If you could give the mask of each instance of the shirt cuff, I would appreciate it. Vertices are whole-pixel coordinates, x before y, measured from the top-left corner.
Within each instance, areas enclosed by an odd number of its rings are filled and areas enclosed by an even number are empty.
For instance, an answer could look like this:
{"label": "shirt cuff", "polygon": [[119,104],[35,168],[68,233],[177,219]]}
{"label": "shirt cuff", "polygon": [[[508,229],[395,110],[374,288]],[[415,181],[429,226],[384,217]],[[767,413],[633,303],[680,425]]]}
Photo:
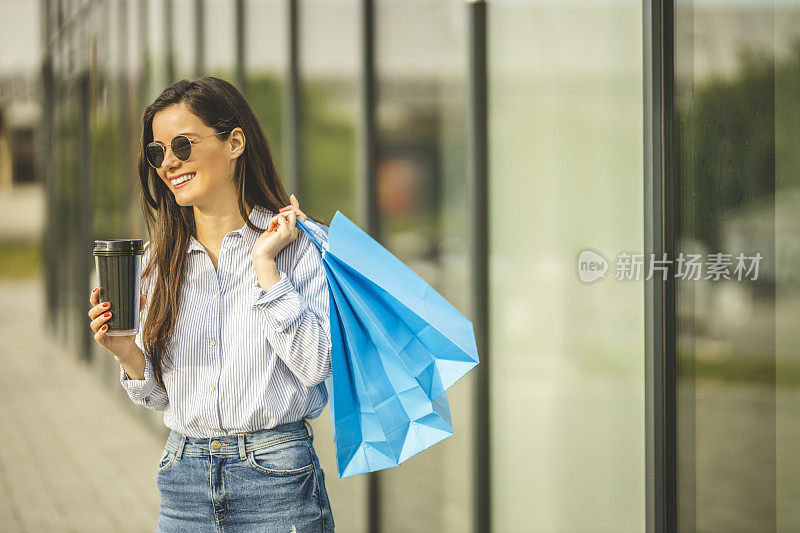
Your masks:
{"label": "shirt cuff", "polygon": [[125,389],[130,392],[142,391],[146,389],[153,379],[152,368],[149,358],[145,355],[145,361],[144,378],[140,380],[131,379],[121,364],[120,367],[120,382]]}
{"label": "shirt cuff", "polygon": [[302,315],[308,307],[289,279],[286,273],[279,270],[280,280],[266,291],[257,283],[253,287],[251,296],[252,308],[262,311],[269,326],[275,331],[284,331]]}
{"label": "shirt cuff", "polygon": [[287,274],[283,271],[279,269],[280,280],[266,291],[261,287],[257,280],[253,287],[251,296],[252,306],[253,307],[264,305],[272,301],[280,298],[287,293],[294,290],[294,288],[288,278]]}

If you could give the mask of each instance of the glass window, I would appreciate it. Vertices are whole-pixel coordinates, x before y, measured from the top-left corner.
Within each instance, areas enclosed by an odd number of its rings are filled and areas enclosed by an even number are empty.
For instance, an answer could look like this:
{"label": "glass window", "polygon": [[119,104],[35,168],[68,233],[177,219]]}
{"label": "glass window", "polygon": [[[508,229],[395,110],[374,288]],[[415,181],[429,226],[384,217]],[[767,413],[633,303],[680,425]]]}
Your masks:
{"label": "glass window", "polygon": [[800,5],[796,2],[767,3],[756,1],[720,2],[711,0],[676,3],[676,118],[679,179],[680,250],[700,254],[705,262],[700,280],[682,280],[678,286],[679,392],[679,518],[685,530],[720,531],[798,531],[800,516],[797,505],[800,489],[796,444],[800,429],[800,361],[796,319],[800,304],[800,281],[796,266],[800,244],[796,204],[800,198],[797,95],[800,90],[800,25]]}
{"label": "glass window", "polygon": [[775,455],[777,530],[782,533],[800,530],[800,469],[798,465],[797,443],[800,436],[800,337],[797,326],[797,318],[800,314],[800,269],[796,268],[800,261],[800,216],[797,209],[800,201],[800,113],[797,97],[800,92],[800,4],[796,2],[775,2],[775,44],[776,48],[775,75],[775,213],[774,217],[775,261],[774,311],[775,315],[775,365],[776,451]]}
{"label": "glass window", "polygon": [[302,133],[303,151],[301,169],[305,186],[306,203],[322,213],[330,212],[330,218],[337,208],[355,222],[359,221],[356,203],[356,156],[358,152],[356,130],[359,119],[359,75],[360,71],[359,36],[359,5],[357,1],[305,0],[299,4],[300,36],[300,87],[302,103]]}
{"label": "glass window", "polygon": [[[303,188],[297,196],[301,207],[324,220],[328,225],[337,208],[354,222],[359,223],[355,202],[357,173],[356,165],[359,100],[358,82],[359,62],[359,3],[355,0],[304,0],[298,3],[300,80],[302,153],[300,166]],[[313,423],[316,434],[315,441],[321,465],[326,474],[327,484],[337,531],[358,532],[366,531],[367,507],[367,483],[364,475],[338,479],[329,405]],[[283,179],[286,187],[292,189],[287,176]]]}
{"label": "glass window", "polygon": [[266,135],[281,175],[285,180],[283,129],[286,75],[288,62],[288,27],[287,3],[282,0],[248,0],[245,4],[245,45],[246,49],[245,62],[247,85],[247,98],[259,119]]}
{"label": "glass window", "polygon": [[[172,0],[172,16],[169,26],[173,31],[171,38],[175,68],[175,81],[186,79],[191,80],[195,78],[196,58],[196,22],[197,12],[195,0]],[[214,42],[205,42],[206,51],[210,47],[214,46]],[[203,38],[207,35],[216,35],[213,33],[206,33]]]}
{"label": "glass window", "polygon": [[[642,3],[631,0],[587,2],[499,0],[492,2],[488,21],[489,110],[490,289],[492,518],[495,531],[520,531],[535,521],[537,531],[643,531],[645,527],[644,299],[643,281],[614,279],[618,254],[643,252]],[[607,264],[606,276],[590,283],[581,280],[578,259],[583,250],[598,254]]]}
{"label": "glass window", "polygon": [[[168,55],[170,51],[166,49],[167,40],[163,37],[165,25],[163,21],[167,15],[166,2],[162,0],[144,0],[149,8],[144,12],[140,11],[143,17],[143,21],[146,26],[146,40],[147,54],[146,58],[147,78],[149,82],[148,93],[145,105],[149,105],[171,82],[168,71]],[[173,47],[177,41],[173,39]]]}
{"label": "glass window", "polygon": [[205,11],[204,18],[204,28],[203,32],[206,37],[204,64],[205,71],[202,75],[212,75],[223,79],[235,85],[236,81],[236,48],[235,33],[236,29],[235,8],[235,2],[227,0],[204,0]]}
{"label": "glass window", "polygon": [[[467,21],[463,0],[381,0],[376,3],[375,45],[377,84],[377,189],[382,243],[465,314],[469,317],[468,237],[466,194],[466,143]],[[388,531],[417,531],[464,532],[472,529],[472,421],[473,415],[472,380],[470,375],[447,390],[454,435],[403,463],[402,467],[383,471],[379,474],[382,529]]]}

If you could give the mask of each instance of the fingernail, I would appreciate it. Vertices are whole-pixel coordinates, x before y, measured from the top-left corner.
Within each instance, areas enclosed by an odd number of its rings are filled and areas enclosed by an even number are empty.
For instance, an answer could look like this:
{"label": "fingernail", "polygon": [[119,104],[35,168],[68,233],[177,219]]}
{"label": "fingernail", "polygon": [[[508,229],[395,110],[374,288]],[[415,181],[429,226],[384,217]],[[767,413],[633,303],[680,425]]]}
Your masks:
{"label": "fingernail", "polygon": [[93,289],[92,293],[96,292],[97,289],[95,289],[97,288]]}
{"label": "fingernail", "polygon": [[103,305],[103,307],[108,307],[109,305],[108,301],[107,303],[106,301]]}
{"label": "fingernail", "polygon": [[110,313],[106,313],[102,316],[107,317],[111,316],[110,315]]}
{"label": "fingernail", "polygon": [[107,329],[107,325],[103,325],[105,326],[102,326],[101,330],[105,330]]}

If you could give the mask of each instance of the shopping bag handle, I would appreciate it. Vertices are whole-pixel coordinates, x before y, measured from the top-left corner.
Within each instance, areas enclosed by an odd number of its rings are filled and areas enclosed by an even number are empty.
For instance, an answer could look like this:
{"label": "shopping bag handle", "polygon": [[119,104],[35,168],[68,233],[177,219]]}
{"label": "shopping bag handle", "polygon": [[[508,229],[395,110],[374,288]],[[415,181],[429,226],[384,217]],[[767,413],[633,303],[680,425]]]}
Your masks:
{"label": "shopping bag handle", "polygon": [[327,237],[327,232],[317,223],[310,219],[307,219],[305,224],[296,218],[295,221],[297,227],[302,231],[308,235],[323,255],[325,252],[329,250],[327,239],[323,240],[320,240],[312,229],[307,226],[308,222],[313,222]]}

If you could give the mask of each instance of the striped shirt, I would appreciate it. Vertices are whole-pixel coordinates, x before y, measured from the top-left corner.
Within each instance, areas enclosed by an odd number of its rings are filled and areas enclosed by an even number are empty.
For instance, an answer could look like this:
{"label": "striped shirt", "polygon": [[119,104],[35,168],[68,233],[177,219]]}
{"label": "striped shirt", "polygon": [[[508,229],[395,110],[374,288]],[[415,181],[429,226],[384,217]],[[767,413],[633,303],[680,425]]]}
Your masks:
{"label": "striped shirt", "polygon": [[[206,438],[252,432],[286,423],[319,416],[329,399],[325,381],[331,373],[331,353],[328,288],[320,251],[303,231],[275,257],[281,280],[266,291],[260,287],[251,260],[252,246],[261,234],[245,226],[224,236],[216,270],[204,247],[193,235],[188,250],[187,267],[174,334],[168,348],[172,362],[164,367],[165,392],[157,384],[150,362],[146,356],[144,380],[132,380],[121,366],[120,382],[134,403],[152,410],[164,410],[164,426],[188,436]],[[249,217],[257,227],[265,228],[275,212],[256,205]],[[142,286],[147,297],[134,343],[145,353],[141,332],[151,299],[149,287]],[[323,241],[327,240],[326,231],[307,218],[308,225]],[[141,269],[146,266],[151,251],[146,244]]]}

